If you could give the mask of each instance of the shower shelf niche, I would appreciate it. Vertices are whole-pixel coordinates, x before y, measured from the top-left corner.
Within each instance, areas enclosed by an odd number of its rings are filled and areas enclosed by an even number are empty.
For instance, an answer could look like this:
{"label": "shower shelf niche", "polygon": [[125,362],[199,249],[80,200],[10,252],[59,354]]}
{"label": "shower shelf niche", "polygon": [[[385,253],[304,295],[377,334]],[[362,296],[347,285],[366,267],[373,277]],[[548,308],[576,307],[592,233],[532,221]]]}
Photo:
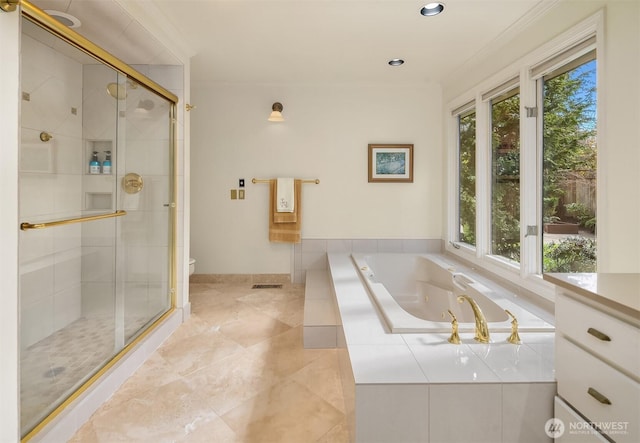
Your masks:
{"label": "shower shelf niche", "polygon": [[85,192],[85,208],[88,210],[112,210],[113,206],[112,202],[113,200],[113,193],[109,192]]}
{"label": "shower shelf niche", "polygon": [[111,175],[109,174],[99,174],[91,174],[89,171],[89,163],[92,157],[93,152],[98,152],[98,158],[102,166],[102,164],[106,157],[105,151],[111,151],[111,168],[112,174],[115,170],[115,152],[113,148],[113,140],[87,140],[85,149],[84,174],[93,176],[102,175]]}

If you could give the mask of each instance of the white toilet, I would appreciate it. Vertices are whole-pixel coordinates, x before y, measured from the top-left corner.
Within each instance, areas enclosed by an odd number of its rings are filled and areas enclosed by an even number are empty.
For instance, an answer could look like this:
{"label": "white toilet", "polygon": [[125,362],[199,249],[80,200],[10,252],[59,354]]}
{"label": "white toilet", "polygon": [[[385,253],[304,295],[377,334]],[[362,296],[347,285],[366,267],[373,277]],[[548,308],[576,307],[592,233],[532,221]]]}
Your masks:
{"label": "white toilet", "polygon": [[196,260],[193,258],[189,258],[189,275],[191,275],[194,273],[195,269],[195,264]]}

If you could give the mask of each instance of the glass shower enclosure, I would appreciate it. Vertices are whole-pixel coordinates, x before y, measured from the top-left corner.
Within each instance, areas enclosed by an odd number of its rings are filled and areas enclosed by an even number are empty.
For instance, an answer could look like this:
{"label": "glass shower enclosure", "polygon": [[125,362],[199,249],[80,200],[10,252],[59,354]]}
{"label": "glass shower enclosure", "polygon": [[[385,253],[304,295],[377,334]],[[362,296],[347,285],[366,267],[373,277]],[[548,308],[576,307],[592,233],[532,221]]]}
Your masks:
{"label": "glass shower enclosure", "polygon": [[[23,437],[35,432],[114,363],[123,352],[173,308],[174,280],[174,237],[175,201],[174,195],[175,97],[135,71],[49,20],[45,14],[35,8],[23,12],[21,52],[21,128],[19,184],[21,229],[19,251],[20,289],[20,397],[21,430]],[[62,28],[62,36],[55,31]]]}

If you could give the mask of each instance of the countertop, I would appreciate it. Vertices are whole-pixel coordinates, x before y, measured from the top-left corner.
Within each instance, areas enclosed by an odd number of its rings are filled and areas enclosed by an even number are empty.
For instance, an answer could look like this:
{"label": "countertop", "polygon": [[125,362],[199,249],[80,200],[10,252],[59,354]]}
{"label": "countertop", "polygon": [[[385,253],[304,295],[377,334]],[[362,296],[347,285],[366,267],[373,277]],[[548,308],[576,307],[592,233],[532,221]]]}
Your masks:
{"label": "countertop", "polygon": [[580,296],[630,316],[636,320],[640,321],[640,273],[548,273],[543,275],[543,279],[562,288],[567,289]]}

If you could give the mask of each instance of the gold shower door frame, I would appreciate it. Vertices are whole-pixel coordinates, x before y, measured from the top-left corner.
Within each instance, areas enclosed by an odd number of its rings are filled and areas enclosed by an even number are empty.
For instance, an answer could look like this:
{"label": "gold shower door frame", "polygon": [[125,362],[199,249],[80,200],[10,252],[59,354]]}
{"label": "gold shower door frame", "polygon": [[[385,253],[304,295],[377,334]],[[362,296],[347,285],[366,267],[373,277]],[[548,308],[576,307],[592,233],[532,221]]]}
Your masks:
{"label": "gold shower door frame", "polygon": [[[82,51],[100,62],[141,85],[163,98],[169,101],[169,147],[170,151],[169,174],[170,183],[168,208],[169,212],[169,235],[168,258],[169,262],[168,285],[170,293],[170,301],[168,311],[161,315],[111,359],[37,425],[22,438],[23,443],[30,440],[77,398],[99,379],[124,356],[175,311],[176,305],[177,265],[176,257],[177,221],[177,144],[176,133],[178,97],[155,82],[71,29],[63,25],[34,5],[25,0],[19,3],[22,16],[37,25]],[[117,212],[110,216],[124,215]]]}

